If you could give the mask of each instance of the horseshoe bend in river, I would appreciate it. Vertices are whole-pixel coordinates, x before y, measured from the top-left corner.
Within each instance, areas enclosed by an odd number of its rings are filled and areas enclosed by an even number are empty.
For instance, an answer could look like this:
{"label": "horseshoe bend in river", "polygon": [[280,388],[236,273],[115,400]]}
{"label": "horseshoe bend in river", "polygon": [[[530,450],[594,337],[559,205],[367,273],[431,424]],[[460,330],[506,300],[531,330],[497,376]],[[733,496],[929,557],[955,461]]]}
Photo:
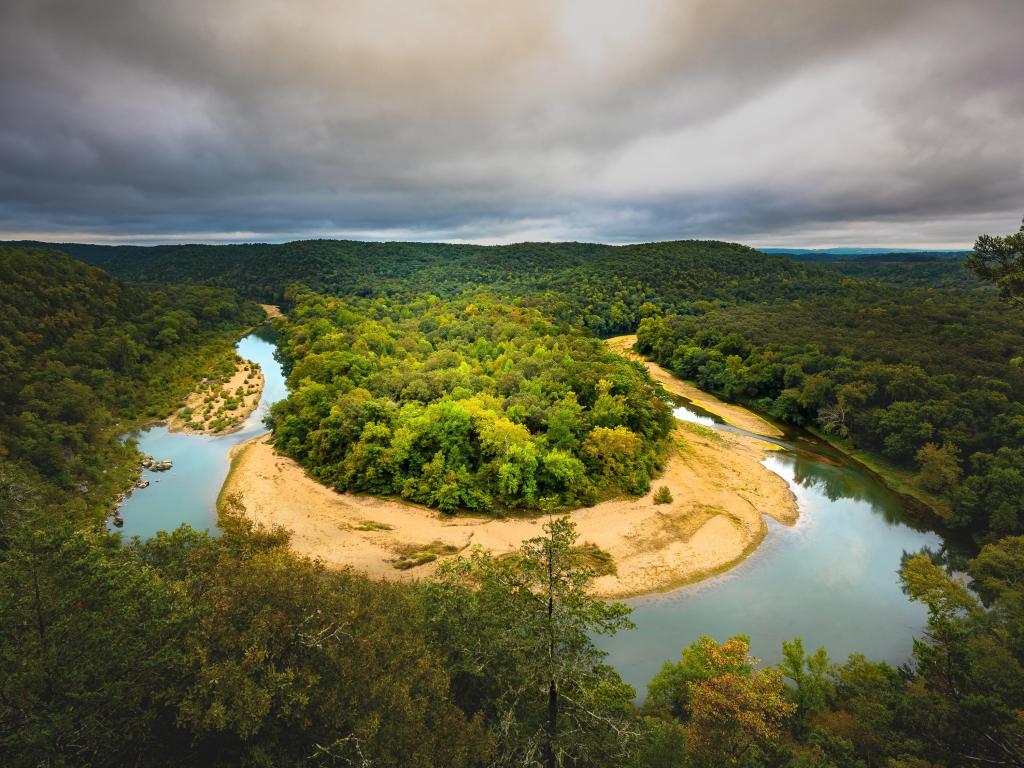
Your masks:
{"label": "horseshoe bend in river", "polygon": [[[675,414],[684,423],[700,425],[696,428],[680,427],[694,442],[732,436],[750,443],[770,441],[777,450],[762,453],[761,464],[789,487],[800,515],[789,526],[759,515],[768,534],[741,562],[725,572],[659,594],[630,598],[636,630],[597,640],[623,678],[640,691],[665,660],[677,658],[681,649],[704,634],[721,641],[736,633],[750,636],[752,653],[768,662],[778,659],[781,640],[800,635],[808,648],[824,645],[834,659],[841,660],[855,650],[873,659],[899,664],[909,659],[912,639],[927,621],[924,607],[907,601],[896,575],[902,552],[941,544],[937,534],[917,530],[906,520],[899,496],[853,464],[799,436],[759,435],[734,425],[691,402],[682,401]],[[135,434],[141,452],[174,462],[172,472],[143,474],[151,483],[123,503],[124,535],[147,537],[187,522],[194,527],[216,529],[216,500],[230,468],[229,451],[267,433],[262,421],[267,406],[287,395],[280,364],[274,359],[274,336],[269,330],[258,330],[238,342],[238,354],[261,365],[266,381],[259,406],[239,431],[222,436],[192,435],[156,427]],[[479,543],[484,533],[456,520],[453,533]],[[537,521],[510,521],[531,527],[539,533]],[[395,503],[369,500],[378,506]]]}

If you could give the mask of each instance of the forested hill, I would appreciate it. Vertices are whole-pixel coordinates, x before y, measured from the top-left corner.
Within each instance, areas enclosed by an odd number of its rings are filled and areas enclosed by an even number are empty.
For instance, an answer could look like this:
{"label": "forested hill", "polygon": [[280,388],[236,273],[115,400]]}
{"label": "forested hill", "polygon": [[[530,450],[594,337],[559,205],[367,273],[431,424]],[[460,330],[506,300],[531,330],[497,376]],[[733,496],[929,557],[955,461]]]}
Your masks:
{"label": "forested hill", "polygon": [[280,304],[288,286],[296,282],[325,293],[368,297],[428,291],[443,296],[483,287],[506,296],[524,298],[559,318],[604,336],[629,331],[637,325],[644,303],[667,309],[681,301],[758,302],[798,298],[808,292],[831,293],[841,289],[843,276],[820,265],[800,264],[782,256],[768,255],[742,245],[712,241],[672,241],[622,246],[569,242],[484,246],[456,244],[319,240],[270,245],[103,246],[72,244],[56,246],[70,254],[128,280],[168,283],[196,282],[233,288],[250,298]]}
{"label": "forested hill", "polygon": [[125,486],[123,471],[130,457],[117,439],[118,426],[166,416],[204,370],[229,353],[239,332],[262,318],[260,309],[225,290],[200,286],[181,286],[145,292],[54,250],[0,248],[0,464],[13,464],[47,485],[55,500],[62,499],[71,514],[100,509],[108,496]]}

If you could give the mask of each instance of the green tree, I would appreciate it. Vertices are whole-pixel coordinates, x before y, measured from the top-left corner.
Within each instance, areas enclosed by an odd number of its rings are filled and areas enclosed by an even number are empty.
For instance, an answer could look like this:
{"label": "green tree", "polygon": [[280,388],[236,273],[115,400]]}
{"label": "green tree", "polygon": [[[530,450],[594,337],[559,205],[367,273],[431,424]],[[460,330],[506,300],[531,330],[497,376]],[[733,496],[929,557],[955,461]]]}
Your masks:
{"label": "green tree", "polygon": [[921,484],[925,489],[937,493],[950,494],[956,489],[962,472],[958,461],[959,449],[951,443],[946,443],[941,446],[934,443],[927,443],[917,451],[915,458],[920,466],[918,478]]}
{"label": "green tree", "polygon": [[527,541],[517,557],[496,558],[481,551],[443,564],[434,580],[422,587],[437,642],[447,651],[456,699],[467,713],[483,713],[499,745],[496,764],[549,766],[588,765],[614,765],[626,753],[637,730],[628,713],[633,692],[602,660],[605,654],[593,645],[594,634],[611,634],[630,625],[627,606],[605,603],[592,597],[586,589],[594,571],[575,552],[576,533],[572,522],[563,516],[545,524],[545,536]]}
{"label": "green tree", "polygon": [[793,715],[794,730],[797,735],[804,735],[809,727],[811,717],[823,711],[826,707],[832,687],[828,674],[830,663],[828,655],[824,647],[820,647],[812,654],[806,655],[801,637],[797,637],[790,641],[782,641],[782,659],[777,668],[784,677],[792,682],[789,699],[797,706]]}
{"label": "green tree", "polygon": [[995,284],[1002,299],[1024,306],[1024,221],[1018,232],[1004,237],[987,235],[981,235],[977,240],[972,251],[966,259],[966,266],[982,279]]}

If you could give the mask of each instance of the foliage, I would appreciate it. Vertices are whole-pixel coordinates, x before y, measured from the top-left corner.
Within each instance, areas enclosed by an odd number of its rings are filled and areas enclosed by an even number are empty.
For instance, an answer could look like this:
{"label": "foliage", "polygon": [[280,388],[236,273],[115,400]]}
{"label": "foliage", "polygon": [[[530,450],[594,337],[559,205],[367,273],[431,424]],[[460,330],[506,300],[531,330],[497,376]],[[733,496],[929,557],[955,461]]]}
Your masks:
{"label": "foliage", "polygon": [[452,513],[462,509],[490,512],[552,504],[574,506],[614,493],[644,493],[659,468],[672,421],[670,410],[642,368],[606,350],[600,342],[567,328],[555,326],[536,311],[507,305],[485,295],[442,301],[430,295],[402,302],[345,300],[298,292],[280,345],[289,367],[290,398],[275,405],[271,415],[276,447],[304,465],[320,481],[351,491],[398,496]]}
{"label": "foliage", "polygon": [[982,235],[977,239],[973,251],[967,256],[966,264],[980,279],[994,283],[997,287],[1001,298],[1024,306],[1024,221],[1020,229],[1017,233],[1003,237],[987,235]]}
{"label": "foliage", "polygon": [[410,591],[345,573],[332,573],[289,552],[285,534],[254,530],[240,521],[227,520],[220,539],[185,528],[125,547],[111,534],[64,527],[22,528],[0,558],[0,748],[5,765],[291,766],[315,764],[403,766],[478,765],[491,751],[481,723],[468,721],[450,698],[442,657],[428,645],[422,616]]}
{"label": "foliage", "polygon": [[262,318],[259,308],[223,290],[195,286],[145,291],[127,285],[55,251],[0,249],[0,460],[11,461],[49,484],[50,490],[63,498],[67,515],[81,517],[102,509],[109,498],[128,484],[125,470],[135,457],[133,449],[122,445],[117,436],[130,425],[169,414],[204,371],[233,356],[232,346],[242,329]]}
{"label": "foliage", "polygon": [[658,488],[653,497],[653,502],[656,504],[667,504],[672,503],[673,497],[668,486],[663,485]]}
{"label": "foliage", "polygon": [[637,333],[639,350],[681,376],[727,399],[743,401],[785,422],[817,427],[848,444],[918,473],[917,485],[948,500],[950,525],[968,528],[985,540],[1024,531],[1018,500],[1024,488],[1024,369],[1012,362],[1024,345],[1024,323],[1008,318],[1000,306],[985,294],[944,293],[911,289],[864,290],[853,283],[841,299],[812,296],[793,302],[737,307],[690,305],[685,312],[642,320]]}
{"label": "foliage", "polygon": [[634,693],[602,660],[605,653],[594,648],[594,634],[610,634],[632,626],[627,617],[630,611],[625,605],[604,603],[587,594],[586,586],[595,573],[575,551],[576,531],[569,519],[561,516],[545,524],[545,536],[526,541],[519,556],[499,559],[477,549],[468,557],[444,563],[436,580],[423,587],[433,635],[447,652],[453,691],[466,714],[482,714],[487,722],[495,724],[498,753],[495,765],[520,766],[617,765],[631,746],[638,729],[631,721],[629,703]]}
{"label": "foliage", "polygon": [[788,701],[780,672],[772,669],[756,670],[757,660],[748,656],[749,642],[745,637],[733,637],[721,645],[708,637],[703,637],[684,650],[681,662],[667,662],[649,684],[647,706],[681,721],[685,729],[687,746],[695,765],[706,766],[745,765],[765,747],[781,739],[783,724],[798,707]]}

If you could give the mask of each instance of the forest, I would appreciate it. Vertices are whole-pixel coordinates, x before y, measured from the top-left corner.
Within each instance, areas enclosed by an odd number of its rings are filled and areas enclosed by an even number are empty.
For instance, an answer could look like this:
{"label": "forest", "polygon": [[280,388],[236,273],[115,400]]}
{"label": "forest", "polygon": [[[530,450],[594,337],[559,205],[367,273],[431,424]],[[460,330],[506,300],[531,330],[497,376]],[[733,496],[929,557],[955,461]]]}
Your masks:
{"label": "forest", "polygon": [[467,510],[491,514],[521,507],[571,508],[619,493],[644,494],[661,468],[673,420],[669,405],[642,368],[609,351],[597,340],[569,327],[554,325],[536,310],[508,305],[484,294],[444,301],[430,295],[401,301],[344,299],[303,292],[290,297],[292,307],[280,348],[289,368],[290,397],[274,406],[271,419],[276,447],[305,466],[320,481],[344,490],[396,496],[451,512]]}
{"label": "forest", "polygon": [[669,315],[642,319],[637,332],[640,350],[681,376],[727,399],[745,402],[783,422],[819,428],[848,449],[858,449],[913,474],[909,487],[922,492],[951,527],[969,529],[985,541],[1024,532],[1019,500],[1024,496],[1024,375],[1020,354],[1024,347],[1024,326],[1008,319],[1002,307],[976,296],[937,300],[916,288],[880,298],[852,285],[843,299],[809,297],[798,301],[769,305],[724,306],[695,302]]}
{"label": "forest", "polygon": [[193,285],[141,290],[55,251],[0,248],[0,432],[0,457],[43,481],[64,502],[67,513],[75,517],[102,515],[110,499],[127,485],[130,468],[137,463],[136,452],[118,438],[140,424],[165,418],[201,377],[233,362],[233,344],[242,330],[264,319],[259,307],[227,290]]}
{"label": "forest", "polygon": [[[1022,234],[980,240],[968,263],[975,275],[932,286],[913,263],[867,277],[718,243],[671,243],[617,248],[572,244],[478,247],[314,242],[279,246],[173,247],[143,251],[81,247],[75,255],[103,265],[128,283],[51,251],[0,250],[3,368],[0,477],[0,755],[12,766],[633,766],[780,768],[932,768],[1024,764],[1024,542],[1020,515],[1024,325],[1014,304],[1021,300]],[[907,553],[899,569],[905,593],[928,608],[927,626],[900,668],[855,654],[842,661],[788,639],[778,665],[752,659],[747,637],[702,638],[663,665],[644,691],[633,691],[606,662],[594,638],[630,629],[629,609],[588,595],[594,565],[581,555],[570,518],[554,516],[517,556],[496,558],[472,549],[444,564],[434,578],[408,584],[384,583],[300,557],[289,548],[287,532],[257,528],[229,501],[218,536],[183,528],[127,543],[95,523],[81,499],[115,490],[100,479],[107,462],[117,463],[121,428],[163,415],[261,314],[251,299],[278,299],[290,310],[281,345],[292,393],[269,417],[279,448],[335,487],[399,496],[451,511],[466,508],[499,514],[543,504],[549,512],[608,494],[639,492],[656,473],[670,420],[659,393],[639,367],[606,354],[596,336],[636,329],[641,351],[702,386],[793,424],[809,426],[904,473],[950,524],[976,534],[976,550],[951,573],[940,553]]]}

